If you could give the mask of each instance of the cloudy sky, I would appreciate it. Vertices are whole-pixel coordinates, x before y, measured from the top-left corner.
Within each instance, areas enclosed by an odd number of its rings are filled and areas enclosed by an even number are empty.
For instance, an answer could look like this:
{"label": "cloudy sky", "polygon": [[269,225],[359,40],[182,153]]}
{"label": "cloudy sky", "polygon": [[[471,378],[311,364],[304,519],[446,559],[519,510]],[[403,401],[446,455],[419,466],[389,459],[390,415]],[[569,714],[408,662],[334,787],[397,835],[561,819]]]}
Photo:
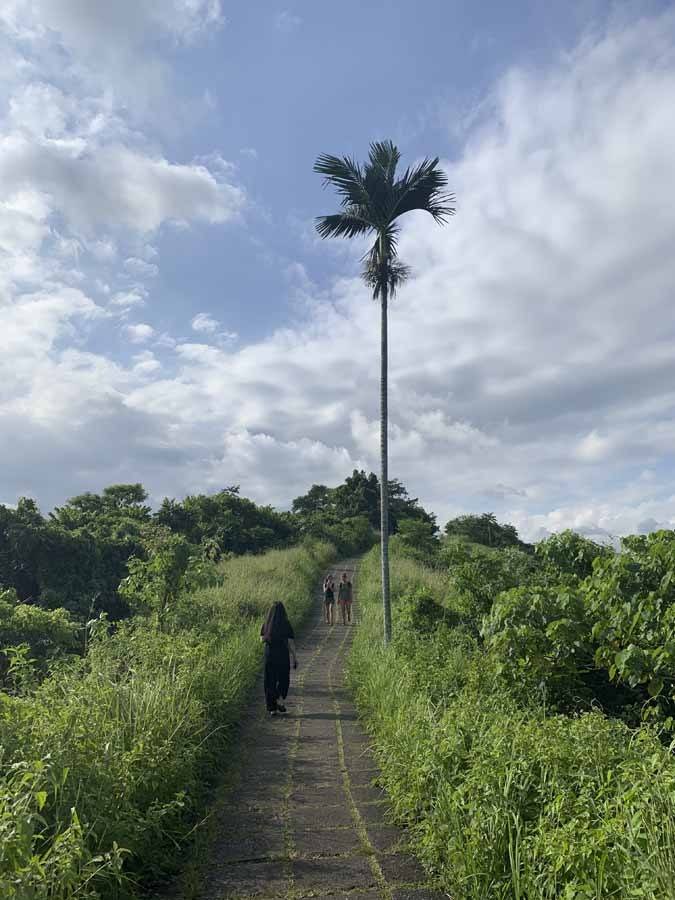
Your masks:
{"label": "cloudy sky", "polygon": [[392,137],[408,161],[439,154],[457,198],[457,214],[444,229],[416,213],[406,221],[399,250],[415,274],[391,309],[391,472],[444,521],[461,512],[491,510],[530,537],[567,527],[618,534],[675,524],[675,202],[675,10],[672,3],[640,3],[418,0],[285,4],[246,0],[0,0],[0,503],[35,496],[44,511],[76,493],[123,481],[143,481],[154,501],[239,483],[244,494],[282,508],[314,482],[337,484],[355,467],[378,469],[378,311],[358,279],[360,246],[317,240],[312,219],[337,205],[311,168],[321,151],[365,156],[370,140]]}

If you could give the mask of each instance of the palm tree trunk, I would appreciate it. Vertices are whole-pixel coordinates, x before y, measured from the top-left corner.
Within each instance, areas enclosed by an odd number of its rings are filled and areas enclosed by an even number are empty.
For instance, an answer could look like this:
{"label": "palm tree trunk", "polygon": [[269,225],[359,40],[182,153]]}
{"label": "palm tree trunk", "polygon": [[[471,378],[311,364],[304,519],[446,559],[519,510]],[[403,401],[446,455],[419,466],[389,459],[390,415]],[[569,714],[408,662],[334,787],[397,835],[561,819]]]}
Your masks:
{"label": "palm tree trunk", "polygon": [[381,362],[380,395],[381,406],[380,421],[380,454],[381,458],[380,501],[382,594],[384,627],[384,644],[390,643],[392,633],[391,622],[389,569],[388,547],[389,533],[388,488],[388,321],[387,317],[388,287],[386,279],[382,288],[381,303]]}

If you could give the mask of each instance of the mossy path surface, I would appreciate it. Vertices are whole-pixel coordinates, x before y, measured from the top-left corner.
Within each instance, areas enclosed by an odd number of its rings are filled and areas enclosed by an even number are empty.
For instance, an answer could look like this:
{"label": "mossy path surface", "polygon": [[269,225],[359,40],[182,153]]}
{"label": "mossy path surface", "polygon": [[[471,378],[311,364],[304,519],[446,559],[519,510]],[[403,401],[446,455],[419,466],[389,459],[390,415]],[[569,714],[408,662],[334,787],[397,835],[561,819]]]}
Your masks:
{"label": "mossy path surface", "polygon": [[[309,623],[297,643],[299,666],[293,674],[286,716],[267,717],[261,692],[247,714],[241,733],[242,756],[239,780],[219,801],[209,830],[213,837],[190,895],[197,900],[224,900],[228,898],[257,898],[270,900],[353,896],[355,900],[430,900],[443,897],[427,886],[422,868],[405,849],[404,833],[387,821],[387,803],[381,790],[373,784],[379,772],[345,685],[344,668],[354,630],[358,625],[358,587],[355,579],[354,625],[325,625],[320,588]],[[342,571],[356,571],[356,560],[345,560],[332,567],[337,579]]]}

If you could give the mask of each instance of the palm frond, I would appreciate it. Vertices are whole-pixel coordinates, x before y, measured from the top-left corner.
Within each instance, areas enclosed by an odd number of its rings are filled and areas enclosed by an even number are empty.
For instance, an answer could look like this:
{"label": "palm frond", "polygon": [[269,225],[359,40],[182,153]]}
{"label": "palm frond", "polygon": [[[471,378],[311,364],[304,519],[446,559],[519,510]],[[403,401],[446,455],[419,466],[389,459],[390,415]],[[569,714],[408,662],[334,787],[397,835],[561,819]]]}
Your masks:
{"label": "palm frond", "polygon": [[346,212],[336,214],[317,217],[316,222],[316,230],[322,238],[337,237],[344,237],[349,238],[366,233],[373,228],[371,223],[357,214]]}
{"label": "palm frond", "polygon": [[394,219],[412,210],[420,210],[429,212],[437,223],[442,224],[455,213],[454,202],[454,195],[445,191],[448,184],[447,176],[443,170],[439,168],[439,158],[425,160],[416,166],[407,169],[403,175],[393,186],[393,200],[390,216]]}
{"label": "palm frond", "polygon": [[370,204],[373,217],[377,222],[380,228],[385,227],[390,219],[390,211],[392,203],[392,190],[396,167],[400,158],[400,153],[391,141],[371,143],[369,159],[364,168],[364,185],[370,198]]}
{"label": "palm frond", "polygon": [[366,284],[372,289],[373,299],[379,300],[382,296],[386,285],[389,300],[394,297],[398,288],[410,277],[411,267],[395,260],[381,265],[372,265],[369,255],[362,271],[362,276]]}
{"label": "palm frond", "polygon": [[397,166],[400,160],[400,152],[390,139],[382,142],[375,142],[371,143],[369,153],[369,163],[370,167],[382,170],[386,181],[391,185],[392,184]]}
{"label": "palm frond", "polygon": [[329,154],[321,154],[317,159],[314,165],[314,171],[324,177],[324,183],[334,186],[341,198],[341,203],[344,207],[355,206],[361,206],[367,210],[370,205],[370,198],[365,186],[364,174],[360,166],[351,157],[339,157]]}
{"label": "palm frond", "polygon": [[409,277],[411,270],[408,266],[398,261],[397,256],[397,243],[399,228],[398,224],[392,222],[385,233],[381,234],[363,258],[362,276],[364,280],[372,290],[374,299],[380,298],[386,285],[390,297],[394,296],[398,287]]}

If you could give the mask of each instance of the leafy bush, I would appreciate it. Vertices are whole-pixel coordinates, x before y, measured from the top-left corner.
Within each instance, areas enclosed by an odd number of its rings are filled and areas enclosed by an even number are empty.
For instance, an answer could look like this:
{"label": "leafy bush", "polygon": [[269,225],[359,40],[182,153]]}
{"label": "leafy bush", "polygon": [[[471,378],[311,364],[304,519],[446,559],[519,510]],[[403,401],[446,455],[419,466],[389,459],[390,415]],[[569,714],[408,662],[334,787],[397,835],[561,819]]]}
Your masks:
{"label": "leafy bush", "polygon": [[518,692],[522,698],[538,695],[545,701],[560,703],[584,694],[583,675],[593,667],[593,647],[591,639],[591,624],[588,620],[581,593],[561,586],[542,586],[536,587],[520,587],[507,590],[498,596],[484,622],[481,633],[496,659],[496,672],[504,674],[510,687]]}
{"label": "leafy bush", "polygon": [[100,628],[94,635],[86,658],[72,658],[30,692],[16,697],[0,693],[0,812],[0,894],[13,900],[63,900],[77,896],[112,898],[132,896],[138,883],[147,885],[176,868],[176,848],[184,844],[203,807],[206,788],[217,767],[222,768],[225,748],[262,660],[259,633],[261,615],[273,599],[284,598],[294,624],[300,624],[312,602],[315,584],[334,552],[328,545],[308,545],[255,557],[237,558],[220,563],[218,584],[175,596],[161,631],[153,626],[153,602],[148,602],[149,618],[140,615],[118,627],[113,635]]}
{"label": "leafy bush", "polygon": [[465,607],[479,628],[481,617],[491,609],[493,601],[501,592],[525,583],[537,581],[540,569],[536,559],[530,554],[513,547],[499,550],[486,547],[455,538],[449,538],[444,541],[441,551],[441,558],[449,570],[451,582],[458,593],[464,600]]}
{"label": "leafy bush", "polygon": [[[514,689],[514,679],[523,678],[532,686],[538,677],[573,680],[594,658],[585,642],[590,637],[585,593],[544,583],[509,590],[498,598],[486,626],[486,637],[496,645],[483,648],[462,622],[464,596],[458,596],[453,584],[403,556],[400,544],[392,554],[392,590],[395,640],[386,650],[382,645],[377,558],[373,552],[359,571],[360,621],[349,664],[349,682],[372,734],[395,817],[407,826],[416,851],[447,893],[458,900],[534,898],[546,900],[611,897],[675,898],[675,765],[671,752],[648,726],[633,728],[596,710],[579,715],[549,715],[539,693]],[[656,538],[651,558],[669,556]],[[526,666],[518,664],[518,653],[530,655]],[[437,613],[439,604],[450,610],[447,618]],[[592,577],[605,578],[597,562]],[[661,568],[648,565],[654,579]],[[577,668],[576,653],[585,659]]]}
{"label": "leafy bush", "polygon": [[599,544],[570,530],[567,530],[554,534],[537,544],[535,550],[536,554],[558,579],[565,576],[573,576],[580,579],[587,577],[592,573],[594,560],[598,558],[607,558],[612,556],[613,552],[611,547]]}
{"label": "leafy bush", "polygon": [[4,682],[6,687],[12,685],[11,671],[13,667],[10,663],[13,654],[21,649],[20,656],[26,660],[30,659],[39,663],[43,672],[49,660],[53,660],[64,654],[81,651],[83,647],[83,629],[62,609],[48,611],[19,602],[14,591],[0,588],[0,687]]}
{"label": "leafy bush", "polygon": [[537,553],[559,573],[559,582],[547,577],[543,583],[515,588],[497,595],[481,631],[510,685],[532,692],[539,688],[550,701],[565,709],[600,703],[605,709],[634,723],[643,715],[654,718],[670,731],[675,723],[675,533],[661,532],[624,542],[623,553],[604,550],[593,557],[598,546],[567,533],[537,546]]}
{"label": "leafy bush", "polygon": [[436,534],[437,529],[434,523],[414,518],[401,518],[398,523],[397,537],[405,546],[410,557],[428,565],[436,565],[439,561],[440,542]]}

